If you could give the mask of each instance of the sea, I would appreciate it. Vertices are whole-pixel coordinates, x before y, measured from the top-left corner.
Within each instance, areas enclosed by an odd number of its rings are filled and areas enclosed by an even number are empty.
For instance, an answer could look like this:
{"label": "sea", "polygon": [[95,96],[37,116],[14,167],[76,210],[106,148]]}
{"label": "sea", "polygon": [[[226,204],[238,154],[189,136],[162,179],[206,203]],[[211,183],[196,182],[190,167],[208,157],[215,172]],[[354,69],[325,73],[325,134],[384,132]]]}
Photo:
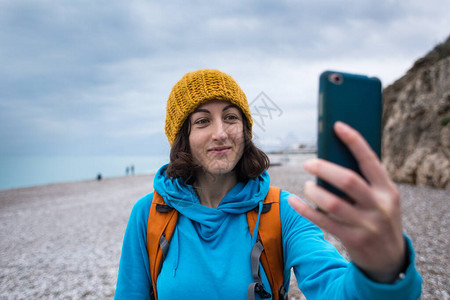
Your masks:
{"label": "sea", "polygon": [[167,154],[163,155],[141,156],[126,156],[104,155],[87,156],[65,155],[48,156],[42,155],[4,155],[0,156],[0,190],[49,184],[87,180],[95,180],[99,174],[104,178],[110,178],[131,175],[132,165],[134,170],[134,175],[150,174],[155,173],[162,165],[167,163],[169,158]]}

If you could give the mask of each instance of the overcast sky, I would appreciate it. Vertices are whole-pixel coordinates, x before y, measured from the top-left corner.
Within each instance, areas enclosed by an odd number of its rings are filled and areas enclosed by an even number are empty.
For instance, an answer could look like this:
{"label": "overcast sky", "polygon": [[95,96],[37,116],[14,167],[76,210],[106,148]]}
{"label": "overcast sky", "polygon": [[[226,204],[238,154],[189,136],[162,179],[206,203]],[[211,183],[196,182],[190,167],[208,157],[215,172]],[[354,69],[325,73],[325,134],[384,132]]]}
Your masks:
{"label": "overcast sky", "polygon": [[378,76],[385,87],[402,76],[416,61],[450,34],[450,1],[441,0],[361,1],[139,1],[87,1],[50,0],[46,1],[0,0],[0,154],[112,154],[145,155],[165,152],[169,147],[163,132],[166,99],[173,85],[187,72],[202,68],[217,68],[233,76],[246,93],[249,102],[261,101],[260,92],[280,109],[254,129],[261,145],[277,144],[295,139],[300,142],[314,142],[316,134],[318,75],[328,69]]}

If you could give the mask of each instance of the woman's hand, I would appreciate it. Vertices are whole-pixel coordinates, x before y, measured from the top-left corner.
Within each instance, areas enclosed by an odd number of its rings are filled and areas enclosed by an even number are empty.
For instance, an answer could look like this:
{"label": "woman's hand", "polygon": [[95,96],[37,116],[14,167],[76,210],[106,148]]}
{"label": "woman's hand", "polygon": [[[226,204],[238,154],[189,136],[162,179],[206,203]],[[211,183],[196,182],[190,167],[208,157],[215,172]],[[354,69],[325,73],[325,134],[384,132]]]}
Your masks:
{"label": "woman's hand", "polygon": [[367,181],[353,171],[320,159],[309,160],[303,165],[306,171],[324,180],[338,188],[349,196],[354,202],[352,204],[311,182],[305,183],[305,195],[317,205],[320,210],[315,209],[292,196],[289,200],[290,205],[299,213],[323,229],[336,236],[343,243],[353,262],[365,272],[372,279],[379,282],[393,282],[404,269],[406,264],[405,241],[402,233],[400,199],[398,191],[388,175],[386,170],[370,147],[361,135],[349,126],[341,122],[337,122],[334,127],[336,134],[348,147],[358,162],[359,166]]}

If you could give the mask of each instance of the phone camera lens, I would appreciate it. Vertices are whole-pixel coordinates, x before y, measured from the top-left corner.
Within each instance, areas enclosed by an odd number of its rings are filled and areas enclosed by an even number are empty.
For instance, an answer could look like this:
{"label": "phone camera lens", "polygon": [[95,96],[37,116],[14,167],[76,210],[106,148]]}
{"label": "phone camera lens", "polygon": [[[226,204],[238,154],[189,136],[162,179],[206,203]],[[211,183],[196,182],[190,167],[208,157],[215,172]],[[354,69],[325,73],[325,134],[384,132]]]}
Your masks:
{"label": "phone camera lens", "polygon": [[335,73],[333,73],[329,75],[329,81],[335,84],[339,85],[343,83],[343,76],[341,74]]}

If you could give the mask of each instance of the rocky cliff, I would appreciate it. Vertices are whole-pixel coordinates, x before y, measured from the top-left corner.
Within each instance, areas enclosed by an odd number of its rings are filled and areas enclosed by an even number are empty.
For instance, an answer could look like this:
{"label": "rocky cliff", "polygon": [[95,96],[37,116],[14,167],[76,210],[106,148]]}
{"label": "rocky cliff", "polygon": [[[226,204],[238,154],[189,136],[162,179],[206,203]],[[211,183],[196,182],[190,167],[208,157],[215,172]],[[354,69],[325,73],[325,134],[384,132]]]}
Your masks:
{"label": "rocky cliff", "polygon": [[407,74],[383,90],[383,137],[382,148],[383,162],[391,176],[395,181],[421,185],[427,185],[449,189],[450,184],[450,47],[450,36],[447,41],[437,46],[424,57],[417,61]]}

